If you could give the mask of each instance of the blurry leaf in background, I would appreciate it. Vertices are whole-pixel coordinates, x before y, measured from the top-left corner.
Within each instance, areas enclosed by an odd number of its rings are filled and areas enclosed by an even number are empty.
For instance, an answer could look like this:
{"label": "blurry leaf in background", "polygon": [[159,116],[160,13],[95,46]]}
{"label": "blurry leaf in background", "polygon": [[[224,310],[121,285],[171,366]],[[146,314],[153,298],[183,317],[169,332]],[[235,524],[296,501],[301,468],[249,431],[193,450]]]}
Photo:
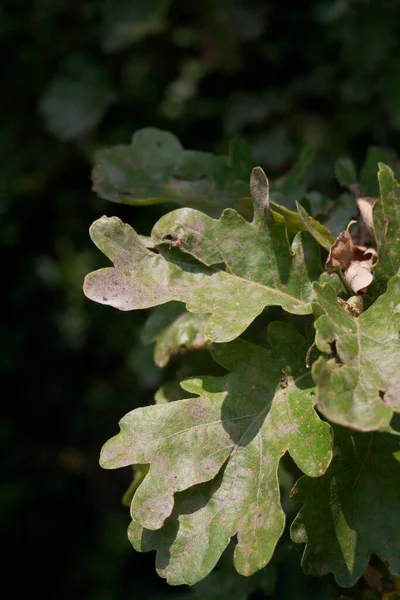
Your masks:
{"label": "blurry leaf in background", "polygon": [[115,99],[114,95],[108,82],[108,74],[106,69],[95,64],[88,57],[77,55],[70,55],[50,84],[39,102],[39,109],[47,129],[59,139],[63,141],[73,140],[86,134],[96,127],[103,117],[107,109]]}
{"label": "blurry leaf in background", "polygon": [[370,146],[367,151],[364,163],[360,172],[360,182],[362,187],[369,196],[379,197],[380,193],[378,177],[378,163],[381,162],[393,169],[397,177],[400,178],[400,164],[393,151],[389,151],[377,146]]}
{"label": "blurry leaf in background", "polygon": [[336,161],[334,166],[336,179],[343,187],[347,187],[353,184],[357,184],[357,172],[356,167],[352,159],[348,157],[342,157]]}
{"label": "blurry leaf in background", "polygon": [[159,34],[166,26],[166,16],[171,0],[149,0],[143,1],[121,0],[104,0],[102,8],[102,28],[103,32],[102,39],[102,47],[106,53],[113,53],[122,50],[132,44],[138,42],[151,35]]}

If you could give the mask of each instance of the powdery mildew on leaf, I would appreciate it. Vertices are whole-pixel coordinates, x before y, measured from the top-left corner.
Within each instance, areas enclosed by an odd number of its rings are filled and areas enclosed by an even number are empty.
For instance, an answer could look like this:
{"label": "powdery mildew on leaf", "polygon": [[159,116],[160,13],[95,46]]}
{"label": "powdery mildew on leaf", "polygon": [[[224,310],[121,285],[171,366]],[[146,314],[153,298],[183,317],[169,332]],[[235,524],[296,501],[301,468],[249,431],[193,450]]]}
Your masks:
{"label": "powdery mildew on leaf", "polygon": [[[95,165],[92,172],[93,190],[101,197],[111,201],[131,205],[149,205],[161,203],[173,203],[187,207],[196,208],[211,216],[216,217],[227,207],[234,208],[247,218],[252,216],[252,205],[249,196],[249,178],[253,165],[252,152],[247,143],[241,138],[235,138],[231,141],[228,157],[194,150],[185,150],[179,140],[170,132],[152,128],[144,128],[134,133],[131,145],[119,145],[96,152]],[[305,191],[304,173],[312,157],[309,150],[305,149],[290,171],[279,181],[275,182],[275,191],[286,200],[300,199]],[[283,216],[288,230],[292,233],[307,231],[322,238],[329,238],[330,234],[326,228],[310,216],[305,221],[295,212],[275,202],[271,202],[272,209]]]}
{"label": "powdery mildew on leaf", "polygon": [[[155,306],[171,301],[185,302],[189,312],[211,314],[205,328],[205,335],[213,341],[222,342],[229,341],[240,335],[266,306],[279,305],[289,312],[302,315],[311,313],[313,296],[312,282],[320,273],[319,250],[317,245],[307,233],[296,234],[290,249],[283,219],[269,209],[267,180],[261,169],[254,169],[251,183],[254,207],[254,220],[250,224],[234,210],[226,209],[219,220],[215,220],[194,209],[180,209],[162,217],[153,229],[152,238],[160,253],[146,247],[135,231],[117,218],[102,217],[91,226],[91,235],[94,242],[114,263],[114,268],[101,269],[88,275],[84,285],[85,294],[94,301],[113,306],[121,310],[130,310]],[[167,246],[163,240],[171,238]]]}
{"label": "powdery mildew on leaf", "polygon": [[291,538],[297,543],[306,543],[302,564],[304,571],[319,577],[332,572],[338,584],[343,587],[353,586],[365,571],[372,554],[376,554],[384,561],[388,561],[390,573],[400,575],[400,538],[399,534],[400,512],[400,487],[396,484],[400,476],[400,444],[399,437],[384,433],[358,433],[334,426],[335,456],[326,474],[317,479],[301,478],[292,492],[293,500],[305,504],[291,526]]}
{"label": "powdery mildew on leaf", "polygon": [[400,412],[400,397],[394,392],[399,389],[400,375],[399,365],[400,357],[400,277],[393,277],[389,283],[387,291],[366,311],[356,317],[349,313],[337,302],[336,293],[330,285],[322,286],[315,284],[317,302],[326,313],[316,320],[316,344],[320,350],[327,353],[336,352],[337,358],[328,359],[321,356],[314,364],[312,370],[313,378],[317,385],[317,404],[320,411],[331,421],[359,430],[366,431],[376,430],[389,425],[394,411]]}
{"label": "powdery mildew on leaf", "polygon": [[378,249],[378,262],[375,269],[375,278],[378,288],[381,293],[385,291],[388,280],[394,275],[399,274],[400,270],[400,186],[396,180],[392,169],[380,162],[378,176],[381,199],[374,205],[373,212],[373,216],[374,226]]}
{"label": "powdery mildew on leaf", "polygon": [[266,350],[242,340],[213,346],[214,359],[231,372],[224,377],[204,377],[183,382],[184,389],[199,396],[188,400],[178,400],[174,403],[135,409],[120,422],[121,432],[106,444],[102,452],[101,464],[108,469],[139,463],[150,463],[149,472],[133,498],[131,509],[133,519],[129,535],[134,547],[140,551],[158,549],[157,570],[172,584],[192,584],[204,578],[212,569],[232,537],[237,533],[238,541],[235,551],[235,566],[239,573],[248,575],[262,568],[270,559],[284,527],[285,518],[281,507],[277,469],[281,458],[287,450],[301,470],[312,478],[324,474],[331,459],[331,438],[329,425],[319,419],[313,408],[313,382],[305,366],[307,343],[291,325],[272,322],[267,331],[272,350]]}
{"label": "powdery mildew on leaf", "polygon": [[115,202],[134,205],[148,205],[167,202],[200,208],[214,215],[219,214],[221,210],[229,206],[237,206],[241,197],[248,194],[248,180],[252,166],[252,159],[250,150],[244,141],[233,140],[230,150],[230,156],[217,156],[205,152],[185,150],[179,141],[172,133],[154,128],[144,128],[134,133],[131,145],[119,145],[97,152],[93,176],[93,189],[101,197]]}

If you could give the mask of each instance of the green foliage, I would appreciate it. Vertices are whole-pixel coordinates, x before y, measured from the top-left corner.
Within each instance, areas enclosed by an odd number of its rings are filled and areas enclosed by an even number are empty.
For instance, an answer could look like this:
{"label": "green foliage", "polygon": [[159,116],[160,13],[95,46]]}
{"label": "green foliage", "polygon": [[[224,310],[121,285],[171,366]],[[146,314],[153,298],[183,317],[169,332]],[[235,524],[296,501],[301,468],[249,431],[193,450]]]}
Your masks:
{"label": "green foliage", "polygon": [[[285,218],[289,241],[299,231],[308,231],[295,208],[297,202],[335,236],[358,214],[354,196],[345,189],[340,197],[332,166],[337,157],[352,156],[359,182],[368,194],[379,195],[378,161],[390,166],[399,181],[395,150],[399,148],[400,3],[390,0],[374,2],[347,0],[311,0],[305,8],[300,2],[283,12],[281,4],[255,0],[215,0],[211,2],[106,0],[6,2],[0,4],[0,37],[3,59],[0,140],[0,241],[7,284],[1,336],[0,372],[5,385],[19,401],[5,402],[0,427],[8,459],[0,491],[3,546],[18,558],[26,576],[33,586],[43,566],[40,558],[50,550],[53,563],[46,561],[46,582],[58,599],[109,600],[130,597],[158,600],[186,595],[187,589],[171,589],[153,570],[153,554],[132,554],[124,534],[128,517],[119,500],[131,477],[131,468],[105,474],[96,467],[99,445],[114,434],[113,425],[123,414],[141,405],[182,399],[180,380],[204,374],[223,376],[224,370],[209,354],[210,341],[196,320],[207,320],[209,316],[184,311],[154,329],[143,347],[140,332],[154,309],[124,313],[87,301],[81,291],[84,274],[106,265],[87,235],[87,225],[110,210],[107,202],[89,192],[88,175],[98,153],[115,144],[130,145],[130,132],[147,126],[172,131],[186,147],[230,157],[228,138],[243,135],[253,154],[246,174],[238,176],[245,195],[231,198],[226,207],[236,209],[247,220],[253,219],[248,180],[252,166],[260,164],[270,177],[270,207]],[[324,589],[325,578],[304,577],[299,565],[300,546],[291,546],[285,531],[273,556],[277,582],[272,598],[321,599],[344,597],[371,600],[365,578],[345,593]],[[265,332],[270,320],[290,322],[312,343],[312,316],[293,316],[274,306],[265,308],[240,337],[254,344],[267,345]],[[260,598],[268,589],[253,582],[265,569],[247,579],[219,563],[201,594],[220,591],[223,581],[230,592]],[[147,236],[164,211],[189,205],[186,200],[180,205],[126,206],[115,203],[111,212]],[[282,506],[289,522],[296,512],[288,492],[298,474],[283,456],[279,470]],[[386,269],[381,283],[377,277],[364,301],[366,309],[387,288]],[[336,274],[321,274],[318,282],[330,282],[344,299],[347,295]],[[199,210],[218,220],[223,205],[214,209],[200,198]],[[389,590],[386,576],[382,591],[373,592],[375,600]],[[314,347],[307,358],[310,365],[319,357]],[[315,319],[321,313],[317,305],[313,304]],[[153,349],[157,360],[162,370],[152,362]],[[61,544],[59,531],[68,531]],[[183,252],[172,247],[168,254]],[[168,309],[170,302],[154,310]]]}
{"label": "green foliage", "polygon": [[399,329],[400,325],[400,277],[394,277],[390,280],[387,292],[378,298],[368,310],[357,317],[347,312],[337,303],[335,291],[329,286],[315,286],[317,302],[325,313],[315,321],[316,335],[316,344],[321,351],[327,354],[331,353],[331,345],[335,344],[335,358],[329,359],[321,356],[313,365],[313,377],[317,385],[317,400],[319,408],[327,418],[334,422],[363,431],[373,430],[388,426],[392,418],[393,410],[400,411],[398,362],[400,351]]}
{"label": "green foliage", "polygon": [[346,587],[353,586],[366,570],[372,552],[387,560],[393,573],[400,573],[400,540],[396,530],[400,515],[400,491],[397,484],[400,473],[400,449],[398,437],[385,433],[363,434],[334,426],[335,456],[327,472],[319,479],[301,478],[294,488],[292,493],[295,500],[304,504],[291,529],[292,538],[297,543],[307,543],[302,563],[305,571],[320,576],[332,571],[339,585]]}
{"label": "green foliage", "polygon": [[[183,150],[177,139],[165,132],[143,130],[134,135],[133,147],[104,150],[94,171],[97,189],[105,190],[112,176],[112,199],[130,203],[187,202],[188,206],[165,214],[154,226],[150,238],[142,237],[118,218],[102,217],[91,226],[91,239],[115,265],[92,272],[85,278],[84,291],[88,298],[124,311],[159,306],[147,321],[142,340],[155,342],[155,361],[165,367],[173,356],[195,350],[211,351],[212,359],[229,373],[217,376],[199,374],[181,381],[181,393],[174,391],[170,402],[167,389],[158,395],[157,404],[133,410],[120,421],[121,432],[103,446],[100,464],[109,470],[129,465],[149,465],[132,498],[129,538],[136,551],[157,550],[156,571],[172,585],[194,585],[210,574],[233,537],[236,541],[233,560],[237,573],[249,577],[269,564],[285,528],[284,463],[290,456],[295,474],[292,497],[304,505],[292,524],[292,540],[306,545],[303,558],[304,571],[321,576],[332,572],[339,586],[353,587],[366,570],[373,553],[387,562],[393,574],[400,574],[398,539],[396,532],[399,499],[394,482],[399,475],[400,444],[395,413],[400,412],[399,341],[400,287],[398,245],[393,241],[400,235],[398,186],[391,168],[380,163],[379,180],[382,197],[375,203],[373,248],[378,250],[374,284],[352,299],[336,274],[326,274],[320,256],[333,246],[341,253],[341,241],[303,208],[308,196],[302,181],[312,155],[305,153],[285,178],[270,184],[276,201],[269,200],[269,184],[260,166],[253,169],[250,180],[251,220],[226,207],[218,220],[212,215],[237,193],[235,205],[239,209],[242,186],[231,186],[236,176],[244,177],[249,163],[242,172],[231,154],[230,159]],[[337,177],[346,186],[358,185],[355,167],[346,159],[337,164]],[[189,161],[196,177],[187,177],[178,195],[176,175]],[[359,213],[360,228],[367,217]],[[237,140],[232,148],[246,148]],[[364,179],[371,162],[367,157]],[[205,212],[192,208],[196,202]]]}

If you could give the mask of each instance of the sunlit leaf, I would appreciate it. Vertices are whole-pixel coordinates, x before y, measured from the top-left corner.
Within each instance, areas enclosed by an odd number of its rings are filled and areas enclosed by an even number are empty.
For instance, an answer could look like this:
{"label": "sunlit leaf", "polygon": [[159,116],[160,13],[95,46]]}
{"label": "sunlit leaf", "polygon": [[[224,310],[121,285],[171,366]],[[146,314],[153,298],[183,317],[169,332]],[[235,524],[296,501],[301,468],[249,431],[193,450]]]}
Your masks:
{"label": "sunlit leaf", "polygon": [[300,469],[311,477],[317,477],[324,473],[330,461],[330,426],[318,418],[313,408],[313,383],[305,364],[308,344],[291,325],[276,322],[269,325],[268,336],[272,349],[266,350],[242,340],[213,346],[214,359],[231,372],[224,377],[207,377],[187,380],[181,384],[187,391],[197,394],[196,398],[137,409],[124,417],[120,424],[121,432],[106,444],[102,451],[101,464],[108,469],[139,463],[150,463],[149,472],[133,498],[131,509],[133,519],[129,535],[134,546],[141,551],[158,549],[157,569],[172,584],[197,582],[209,573],[234,534],[238,535],[234,561],[239,574],[249,575],[262,568],[269,560],[283,530],[285,518],[281,507],[277,471],[281,456],[288,451]]}
{"label": "sunlit leaf", "polygon": [[266,306],[277,305],[294,314],[311,314],[313,297],[312,282],[320,273],[319,248],[307,234],[297,234],[290,248],[283,219],[270,210],[268,200],[268,188],[265,176],[261,169],[255,169],[252,178],[252,191],[254,206],[254,219],[252,223],[247,222],[234,210],[225,210],[220,219],[215,220],[193,209],[179,209],[162,217],[153,229],[152,238],[159,248],[160,254],[147,248],[133,229],[116,218],[101,218],[91,226],[92,241],[113,261],[115,267],[102,269],[86,276],[84,291],[90,299],[124,310],[130,310],[155,306],[171,301],[185,302],[189,312],[211,314],[205,328],[205,335],[213,341],[229,341],[240,335]]}
{"label": "sunlit leaf", "polygon": [[388,290],[367,310],[356,317],[348,312],[338,303],[335,291],[329,285],[323,286],[315,285],[317,301],[326,314],[319,317],[315,324],[317,332],[316,343],[320,350],[329,354],[336,353],[337,357],[331,358],[320,357],[314,364],[312,369],[313,377],[317,385],[317,403],[320,410],[329,420],[356,429],[365,431],[376,430],[389,425],[394,411],[400,412],[400,397],[398,392],[400,384],[399,366],[400,346],[399,332],[400,322],[400,277],[394,277],[389,283]]}
{"label": "sunlit leaf", "polygon": [[381,293],[385,291],[388,280],[394,275],[398,274],[400,270],[400,186],[396,180],[393,171],[387,166],[380,162],[378,176],[380,188],[380,200],[375,205],[373,211],[373,216],[374,226],[378,250],[378,262],[375,269],[375,278],[377,287],[380,289]]}

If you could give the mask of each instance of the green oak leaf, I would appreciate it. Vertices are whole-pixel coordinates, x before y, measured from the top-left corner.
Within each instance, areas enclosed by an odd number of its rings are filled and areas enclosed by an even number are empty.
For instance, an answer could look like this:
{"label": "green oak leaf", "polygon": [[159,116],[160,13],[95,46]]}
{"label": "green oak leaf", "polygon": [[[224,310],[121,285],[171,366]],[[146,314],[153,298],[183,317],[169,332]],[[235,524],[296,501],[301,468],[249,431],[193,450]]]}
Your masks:
{"label": "green oak leaf", "polygon": [[374,206],[373,214],[374,226],[378,249],[378,262],[374,270],[375,276],[375,285],[377,285],[381,293],[385,291],[388,280],[393,276],[400,272],[400,185],[396,180],[392,169],[380,162],[379,167],[378,177],[380,189],[380,200]]}
{"label": "green oak leaf", "polygon": [[191,585],[204,578],[213,568],[232,537],[238,535],[234,558],[236,570],[243,575],[250,575],[267,564],[283,531],[285,518],[281,505],[277,471],[281,457],[288,451],[300,469],[313,478],[325,473],[331,459],[331,438],[329,425],[319,419],[314,410],[313,381],[305,365],[308,343],[291,325],[275,321],[268,326],[268,339],[273,349],[267,350],[242,340],[212,346],[214,359],[231,373],[223,377],[203,377],[184,381],[181,386],[198,397],[137,409],[125,416],[120,423],[121,432],[103,446],[100,464],[106,468],[116,468],[139,463],[150,464],[149,472],[135,494],[131,507],[132,521],[128,535],[135,548],[141,552],[154,548],[158,550],[157,571],[173,585],[184,583]]}
{"label": "green oak leaf", "polygon": [[110,305],[122,310],[130,310],[160,305],[172,301],[185,302],[189,312],[211,314],[204,330],[206,336],[213,341],[226,342],[240,335],[266,306],[277,305],[294,314],[311,314],[313,297],[312,282],[321,272],[318,246],[311,237],[304,233],[296,234],[290,248],[283,219],[269,209],[267,180],[262,170],[256,167],[253,172],[251,183],[254,206],[254,219],[251,224],[232,209],[226,209],[219,220],[215,220],[194,209],[179,209],[162,217],[153,229],[152,236],[157,248],[147,248],[138,234],[128,225],[115,218],[102,217],[91,226],[91,236],[94,242],[114,263],[114,268],[101,269],[90,274],[85,278],[84,290],[87,297],[97,302]]}
{"label": "green oak leaf", "polygon": [[[198,209],[215,218],[224,208],[234,208],[247,218],[252,218],[253,207],[249,194],[249,179],[253,166],[251,149],[243,139],[235,136],[230,143],[229,156],[219,156],[209,153],[184,149],[179,140],[172,133],[154,128],[144,128],[134,133],[131,145],[118,145],[108,149],[102,149],[96,154],[94,167],[92,173],[93,189],[100,197],[115,202],[132,205],[148,205],[162,203],[172,203]],[[294,206],[294,199],[300,199],[305,189],[302,173],[312,159],[312,154],[309,149],[305,149],[291,171],[275,186],[279,196],[290,201]],[[271,201],[271,208],[283,216],[289,233],[295,233],[308,230],[296,212],[291,210],[275,201]]]}
{"label": "green oak leaf", "polygon": [[246,157],[246,149],[240,147],[240,143],[237,139],[232,142],[230,156],[218,156],[205,152],[184,150],[180,142],[172,133],[152,128],[145,128],[136,132],[133,136],[131,145],[118,145],[112,148],[99,151],[96,156],[94,169],[92,174],[94,191],[101,197],[115,202],[133,205],[147,205],[165,202],[200,208],[214,215],[219,214],[221,210],[227,207],[237,207],[241,197],[248,195],[248,182],[251,171],[251,157]]}
{"label": "green oak leaf", "polygon": [[400,326],[400,277],[395,277],[390,280],[386,293],[378,298],[372,306],[358,317],[351,315],[338,303],[335,290],[330,285],[322,286],[315,284],[317,302],[325,313],[317,319],[315,325],[317,333],[316,338],[317,347],[326,354],[336,350],[337,359],[321,357],[313,364],[312,373],[317,386],[317,404],[320,411],[331,421],[362,431],[372,431],[388,426],[393,415],[393,411],[400,412],[400,398],[399,394],[400,378],[399,364],[400,350],[399,330]]}
{"label": "green oak leaf", "polygon": [[332,572],[338,584],[343,587],[352,587],[366,570],[372,554],[377,554],[383,561],[388,561],[391,574],[400,575],[400,538],[399,534],[400,512],[400,487],[396,484],[400,477],[400,439],[385,432],[361,433],[334,426],[334,458],[327,472],[317,480],[302,476],[292,491],[293,500],[305,504],[291,526],[291,537],[295,543],[306,543],[302,564],[304,571],[319,577]]}

